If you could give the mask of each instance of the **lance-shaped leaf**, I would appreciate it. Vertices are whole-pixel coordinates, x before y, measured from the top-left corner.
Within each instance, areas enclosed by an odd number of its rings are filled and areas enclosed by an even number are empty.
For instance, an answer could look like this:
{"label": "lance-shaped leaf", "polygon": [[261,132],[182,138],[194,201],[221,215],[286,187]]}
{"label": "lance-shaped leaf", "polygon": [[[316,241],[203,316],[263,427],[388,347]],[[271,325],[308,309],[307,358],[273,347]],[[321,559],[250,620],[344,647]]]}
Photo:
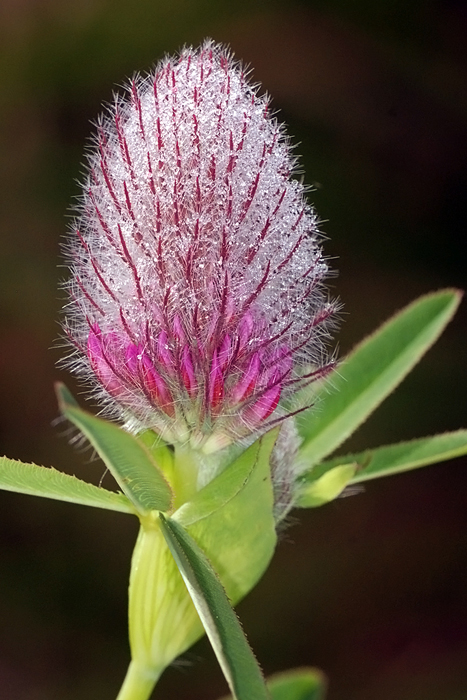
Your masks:
{"label": "lance-shaped leaf", "polygon": [[60,408],[65,417],[69,420],[84,434],[101,458],[139,514],[145,515],[152,510],[166,511],[170,509],[172,498],[171,489],[147,448],[136,438],[114,424],[99,418],[79,408],[70,393],[64,385],[58,384],[57,391]]}
{"label": "lance-shaped leaf", "polygon": [[[275,674],[267,679],[267,686],[271,696],[271,700],[324,700],[327,686],[327,681],[325,676],[319,669],[313,668],[299,668]],[[220,700],[232,700],[232,696],[226,696]]]}
{"label": "lance-shaped leaf", "polygon": [[269,700],[269,695],[261,671],[243,632],[239,621],[215,572],[206,556],[182,526],[174,520],[165,517],[161,514],[161,528],[170,550],[175,560],[222,669],[235,700]]}
{"label": "lance-shaped leaf", "polygon": [[318,395],[319,411],[306,411],[296,420],[303,440],[301,454],[303,464],[310,467],[319,462],[343,443],[370,414],[399,384],[437,339],[456,311],[461,298],[461,292],[448,289],[421,297],[396,315],[372,335],[363,341],[339,366]]}
{"label": "lance-shaped leaf", "polygon": [[434,436],[422,438],[367,450],[360,453],[341,456],[317,465],[311,470],[302,476],[299,481],[299,489],[308,487],[327,474],[332,472],[338,465],[345,466],[356,465],[355,475],[351,479],[349,483],[354,484],[381,477],[403,472],[448,460],[467,454],[467,430],[464,429]]}
{"label": "lance-shaped leaf", "polygon": [[59,471],[55,469],[22,462],[4,457],[0,457],[0,488],[6,490],[18,493],[37,496],[127,513],[135,514],[135,510],[131,503],[124,494],[112,492],[81,480],[74,476]]}

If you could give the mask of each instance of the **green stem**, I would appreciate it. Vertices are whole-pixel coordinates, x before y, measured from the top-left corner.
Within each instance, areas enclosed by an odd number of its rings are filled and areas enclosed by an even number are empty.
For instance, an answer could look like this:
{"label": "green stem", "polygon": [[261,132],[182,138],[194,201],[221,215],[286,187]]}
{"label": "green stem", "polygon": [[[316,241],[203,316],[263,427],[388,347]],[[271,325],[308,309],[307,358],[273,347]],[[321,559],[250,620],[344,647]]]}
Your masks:
{"label": "green stem", "polygon": [[117,700],[148,700],[157,681],[161,674],[150,670],[132,661],[129,666],[124,682],[117,697]]}
{"label": "green stem", "polygon": [[175,449],[173,490],[175,495],[174,508],[176,509],[186,502],[190,500],[197,491],[197,486],[199,467],[199,458],[195,451],[178,446]]}

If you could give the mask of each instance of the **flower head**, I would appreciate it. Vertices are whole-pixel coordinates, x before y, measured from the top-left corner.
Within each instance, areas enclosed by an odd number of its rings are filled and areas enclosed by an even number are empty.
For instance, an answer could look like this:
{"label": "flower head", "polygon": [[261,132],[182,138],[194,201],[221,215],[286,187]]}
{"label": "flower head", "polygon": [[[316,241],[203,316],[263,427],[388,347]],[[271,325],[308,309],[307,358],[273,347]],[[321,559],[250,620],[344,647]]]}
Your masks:
{"label": "flower head", "polygon": [[75,347],[72,366],[98,387],[101,394],[134,429],[149,427],[173,443],[186,442],[209,453],[288,415],[281,403],[297,388],[328,371],[332,363],[325,360],[324,344],[335,305],[328,301],[320,285],[328,270],[319,245],[316,216],[305,200],[303,185],[292,176],[296,164],[282,126],[268,113],[268,103],[246,79],[242,69],[221,46],[208,41],[197,50],[185,49],[178,57],[165,59],[147,77],[136,77],[98,123],[74,234],[68,250],[73,275],[69,283],[71,302],[64,327]]}

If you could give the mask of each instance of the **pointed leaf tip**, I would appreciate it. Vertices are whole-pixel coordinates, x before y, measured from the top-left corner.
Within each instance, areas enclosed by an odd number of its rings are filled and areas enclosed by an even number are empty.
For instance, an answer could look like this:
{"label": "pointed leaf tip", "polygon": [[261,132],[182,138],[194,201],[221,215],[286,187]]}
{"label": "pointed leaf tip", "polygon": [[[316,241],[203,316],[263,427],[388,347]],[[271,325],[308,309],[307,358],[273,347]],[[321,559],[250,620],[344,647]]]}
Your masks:
{"label": "pointed leaf tip", "polygon": [[114,477],[118,484],[140,515],[146,515],[152,510],[167,511],[172,507],[172,491],[163,474],[159,469],[150,452],[142,442],[116,425],[93,415],[80,408],[64,384],[58,384],[56,388],[60,408],[64,416],[78,428],[89,441]]}
{"label": "pointed leaf tip", "polygon": [[457,310],[463,293],[456,289],[445,289],[420,297],[391,318],[372,334],[361,342],[339,366],[324,385],[318,396],[319,410],[314,412],[306,411],[296,420],[303,441],[300,452],[304,466],[308,469],[330,454],[352,434],[407,375],[439,337]]}
{"label": "pointed leaf tip", "polygon": [[60,411],[64,414],[66,409],[70,407],[74,407],[79,408],[79,405],[70,391],[64,383],[60,382],[55,382],[54,386],[59,406]]}
{"label": "pointed leaf tip", "polygon": [[116,493],[83,481],[74,476],[59,471],[55,469],[22,462],[4,457],[0,457],[0,489],[23,494],[41,497],[126,513],[135,515],[135,510],[128,498],[123,493]]}
{"label": "pointed leaf tip", "polygon": [[467,429],[460,430],[369,449],[357,454],[351,454],[334,458],[317,465],[302,475],[300,488],[304,488],[308,484],[312,486],[320,478],[336,469],[337,465],[358,466],[350,482],[351,485],[374,479],[392,475],[453,459],[467,454]]}

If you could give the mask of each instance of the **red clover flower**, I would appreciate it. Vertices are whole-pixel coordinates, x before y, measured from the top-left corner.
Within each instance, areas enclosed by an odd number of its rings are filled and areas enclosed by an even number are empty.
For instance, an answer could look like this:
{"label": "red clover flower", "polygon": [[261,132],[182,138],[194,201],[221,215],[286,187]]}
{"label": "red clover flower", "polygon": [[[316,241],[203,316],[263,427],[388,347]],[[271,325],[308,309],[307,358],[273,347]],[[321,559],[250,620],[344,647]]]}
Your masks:
{"label": "red clover flower", "polygon": [[328,270],[320,249],[316,215],[305,200],[305,187],[293,176],[296,163],[282,125],[269,113],[268,98],[259,94],[223,46],[207,41],[198,50],[186,49],[176,58],[166,58],[146,77],[135,76],[124,97],[118,96],[97,127],[74,234],[67,250],[72,272],[68,287],[71,298],[64,327],[75,348],[69,361],[74,370],[97,387],[99,394],[132,431],[150,428],[173,444],[187,444],[208,453],[267,428],[298,409],[286,399],[313,379],[323,377],[333,366],[324,349],[335,307],[321,287]]}

